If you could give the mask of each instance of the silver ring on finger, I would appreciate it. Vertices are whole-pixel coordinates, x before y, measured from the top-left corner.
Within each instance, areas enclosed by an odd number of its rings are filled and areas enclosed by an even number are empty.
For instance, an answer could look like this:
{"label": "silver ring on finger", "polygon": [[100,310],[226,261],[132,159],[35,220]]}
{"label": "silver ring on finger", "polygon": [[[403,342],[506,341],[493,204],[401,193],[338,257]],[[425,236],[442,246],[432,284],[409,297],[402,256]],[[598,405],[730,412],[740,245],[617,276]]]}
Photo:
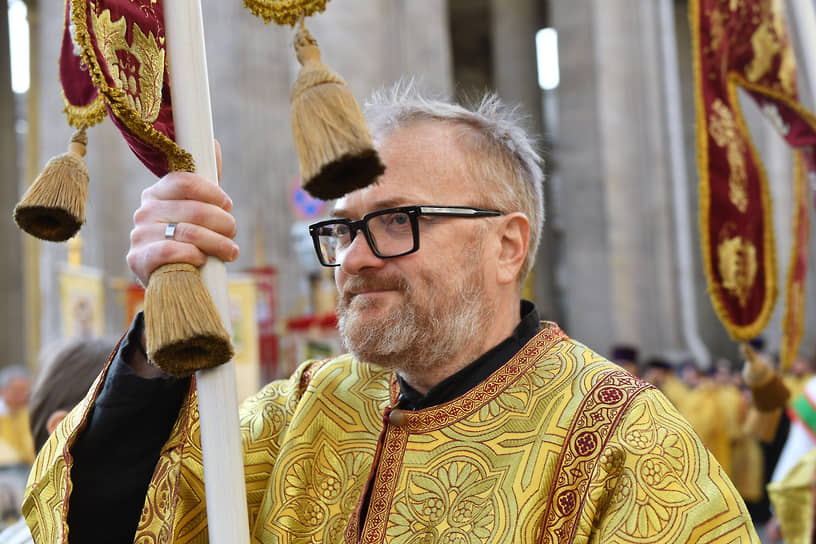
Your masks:
{"label": "silver ring on finger", "polygon": [[176,227],[177,227],[177,223],[168,223],[165,228],[164,235],[165,239],[170,240],[174,240]]}

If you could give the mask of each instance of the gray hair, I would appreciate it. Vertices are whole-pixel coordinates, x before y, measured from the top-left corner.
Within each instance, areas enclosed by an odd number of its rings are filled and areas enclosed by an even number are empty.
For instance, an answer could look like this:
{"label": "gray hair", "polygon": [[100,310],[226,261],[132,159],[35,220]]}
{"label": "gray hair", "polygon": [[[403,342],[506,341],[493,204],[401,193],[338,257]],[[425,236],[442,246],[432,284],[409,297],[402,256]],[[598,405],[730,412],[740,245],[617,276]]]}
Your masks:
{"label": "gray hair", "polygon": [[10,382],[16,378],[23,378],[27,380],[31,380],[31,374],[25,366],[16,364],[2,368],[0,371],[0,389],[4,389],[8,386]]}
{"label": "gray hair", "polygon": [[414,122],[426,120],[446,122],[462,127],[461,140],[473,157],[469,167],[474,180],[481,180],[487,205],[500,209],[506,213],[521,211],[530,221],[530,244],[521,269],[520,282],[528,274],[533,265],[544,220],[544,210],[542,158],[536,150],[536,141],[525,128],[527,119],[518,106],[512,107],[503,103],[495,93],[487,93],[471,105],[465,106],[440,99],[423,96],[413,80],[402,80],[390,88],[376,91],[365,104],[364,109],[374,143],[378,145],[396,130]]}

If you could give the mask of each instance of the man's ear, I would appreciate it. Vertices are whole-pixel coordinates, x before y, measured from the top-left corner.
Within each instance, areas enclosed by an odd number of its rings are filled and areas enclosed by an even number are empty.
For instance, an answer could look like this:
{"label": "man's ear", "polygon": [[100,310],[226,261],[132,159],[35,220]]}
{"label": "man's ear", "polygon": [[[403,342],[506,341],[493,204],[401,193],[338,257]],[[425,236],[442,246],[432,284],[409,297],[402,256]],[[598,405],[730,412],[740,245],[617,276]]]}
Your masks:
{"label": "man's ear", "polygon": [[521,269],[529,248],[530,224],[527,216],[519,212],[515,212],[500,218],[501,226],[499,231],[500,239],[500,249],[497,267],[497,280],[501,283],[517,283],[521,275]]}

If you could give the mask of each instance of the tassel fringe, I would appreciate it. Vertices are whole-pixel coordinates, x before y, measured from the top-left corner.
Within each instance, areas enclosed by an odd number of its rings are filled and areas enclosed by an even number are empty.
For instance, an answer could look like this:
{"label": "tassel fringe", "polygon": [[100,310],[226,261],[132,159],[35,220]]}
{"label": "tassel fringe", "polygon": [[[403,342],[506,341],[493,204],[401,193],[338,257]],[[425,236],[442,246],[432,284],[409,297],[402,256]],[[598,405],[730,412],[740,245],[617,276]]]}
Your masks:
{"label": "tassel fringe", "polygon": [[234,356],[230,336],[224,327],[220,317],[197,269],[190,264],[167,264],[152,273],[145,295],[145,324],[148,356],[151,361],[168,374],[178,376],[188,376],[199,370],[215,367],[228,361]]}
{"label": "tassel fringe", "polygon": [[50,160],[14,209],[14,218],[19,228],[32,235],[43,240],[61,242],[69,239],[77,233],[85,222],[85,210],[89,181],[89,175],[83,158],[86,149],[87,139],[84,129],[74,134],[67,152]]}
{"label": "tassel fringe", "polygon": [[298,155],[303,188],[313,196],[325,200],[337,198],[357,189],[370,185],[386,170],[375,150],[362,112],[344,80],[320,61],[320,53],[315,40],[301,22],[295,41],[296,54],[302,66],[291,93],[291,117],[293,137]]}

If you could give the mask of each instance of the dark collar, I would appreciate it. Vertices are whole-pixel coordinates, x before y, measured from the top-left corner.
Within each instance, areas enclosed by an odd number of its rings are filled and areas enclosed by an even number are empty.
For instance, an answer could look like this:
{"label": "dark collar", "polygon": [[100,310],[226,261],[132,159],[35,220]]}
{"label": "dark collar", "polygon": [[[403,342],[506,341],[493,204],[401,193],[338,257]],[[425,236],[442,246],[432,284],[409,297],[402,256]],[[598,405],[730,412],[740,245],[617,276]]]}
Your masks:
{"label": "dark collar", "polygon": [[430,389],[427,394],[423,395],[410,386],[403,378],[397,375],[400,392],[398,403],[399,408],[409,410],[418,410],[438,405],[456,399],[483,381],[513,357],[541,328],[539,314],[534,304],[526,300],[521,300],[521,321],[510,336],[484,354],[464,368],[444,380]]}

